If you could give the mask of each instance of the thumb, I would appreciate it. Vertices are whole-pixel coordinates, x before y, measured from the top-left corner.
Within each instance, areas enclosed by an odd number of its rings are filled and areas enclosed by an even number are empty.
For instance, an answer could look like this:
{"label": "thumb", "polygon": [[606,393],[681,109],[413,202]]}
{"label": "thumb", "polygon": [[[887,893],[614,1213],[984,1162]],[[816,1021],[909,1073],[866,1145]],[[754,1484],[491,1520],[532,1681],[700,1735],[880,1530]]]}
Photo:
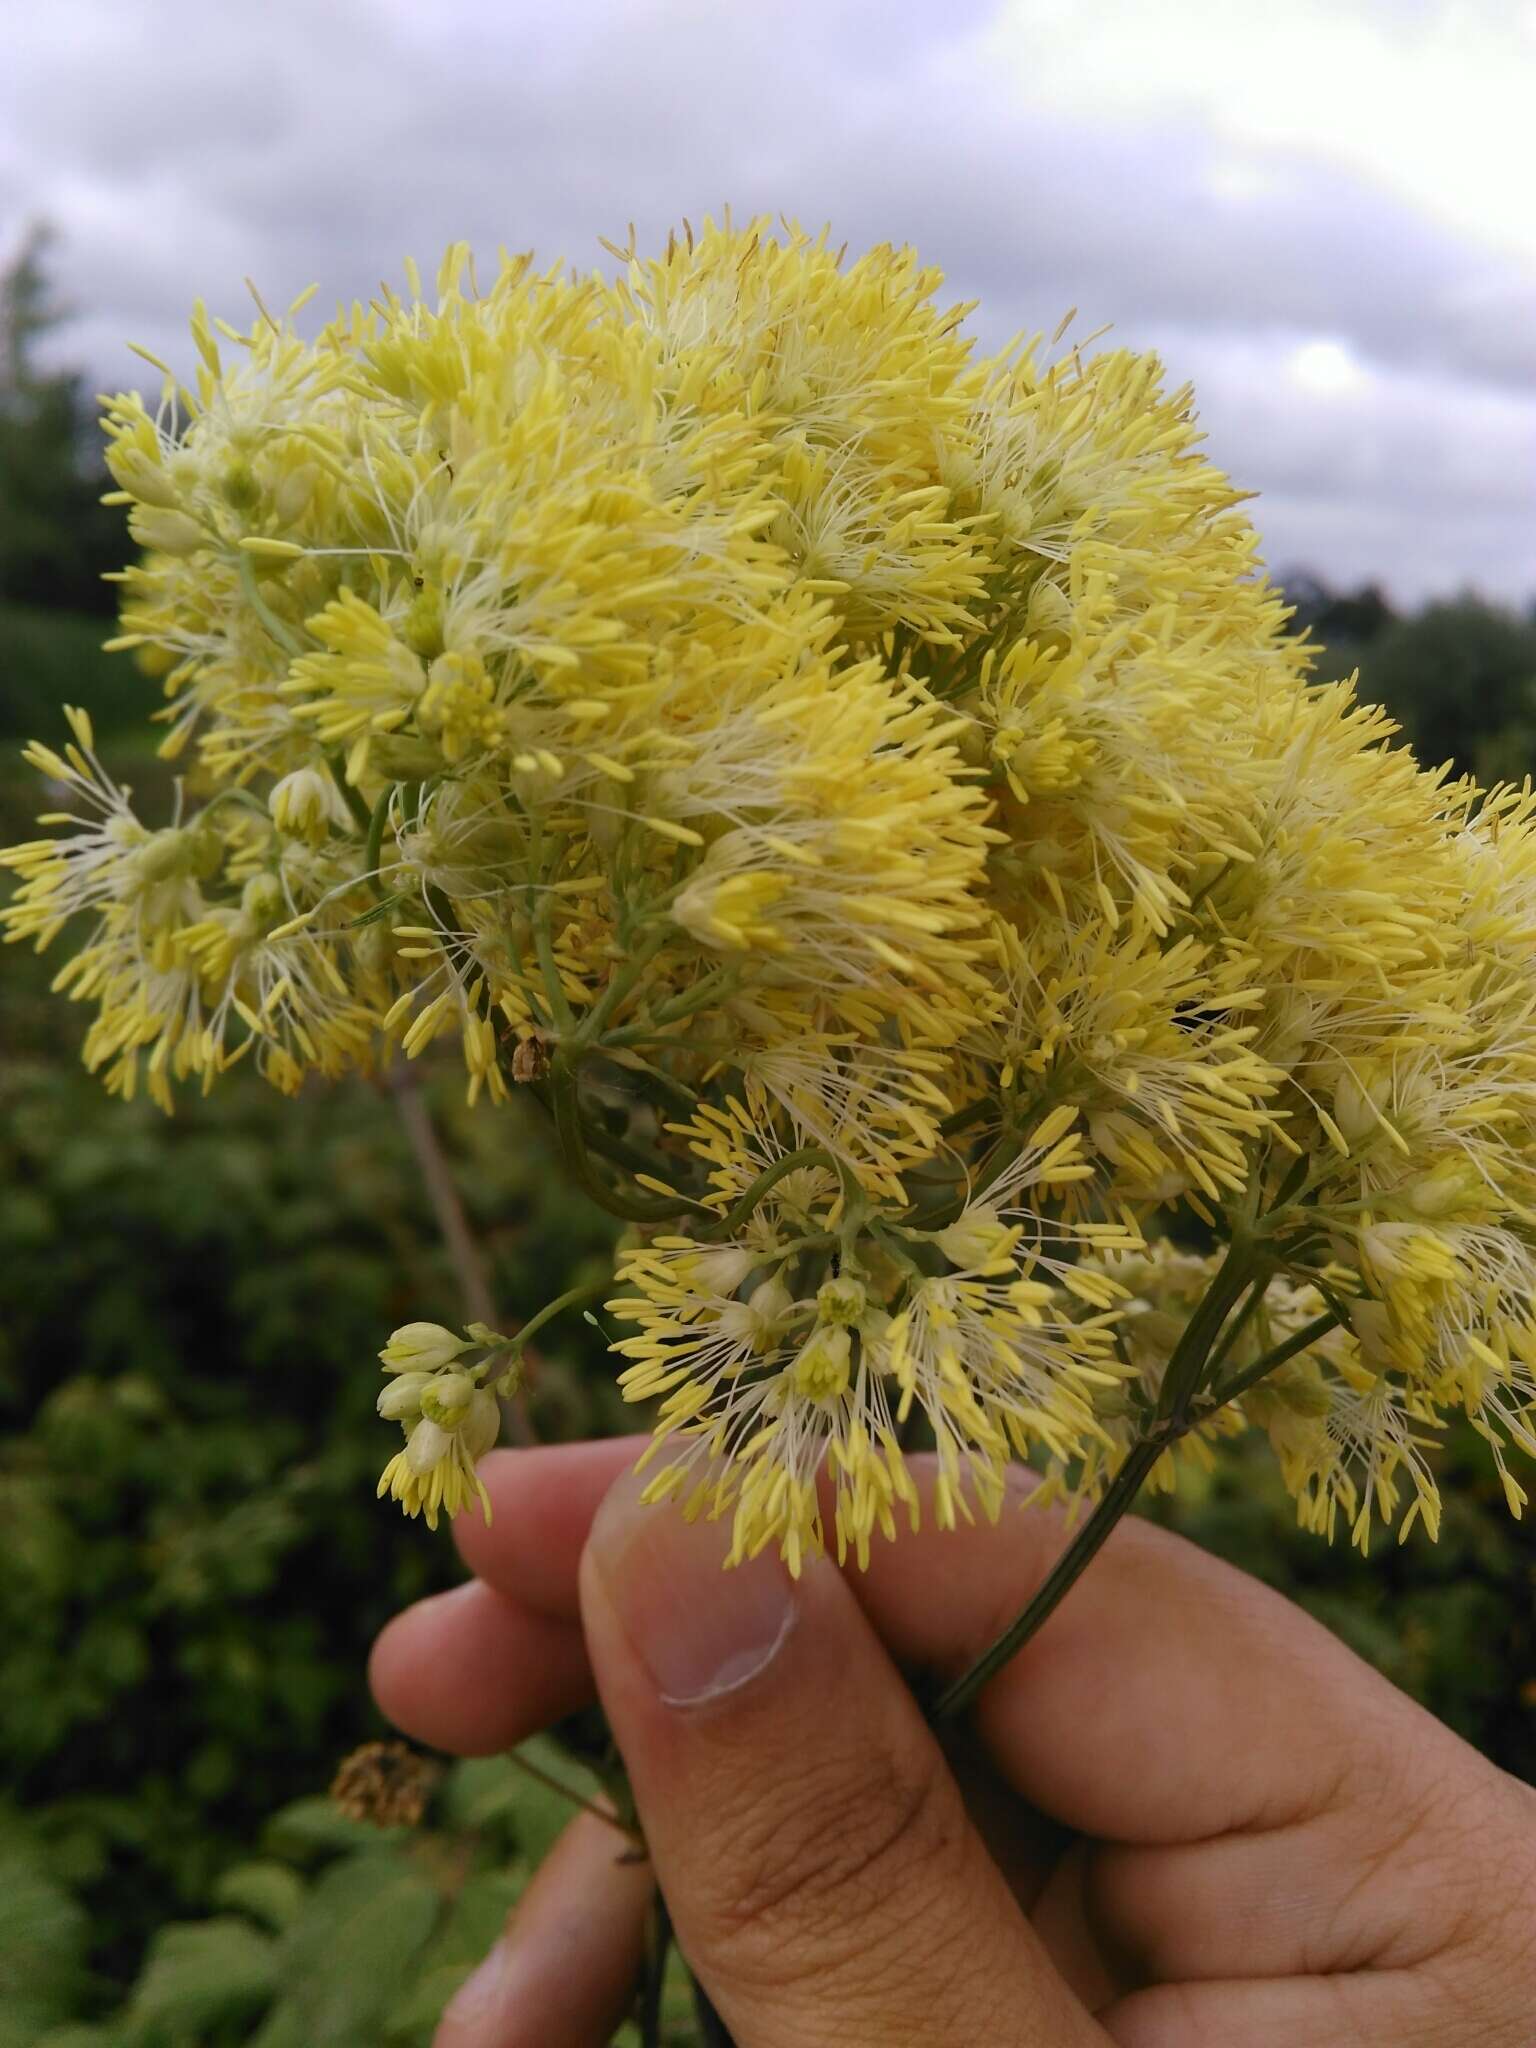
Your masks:
{"label": "thumb", "polygon": [[741,2048],[801,2048],[808,2042],[996,2045],[1000,2048],[1101,2048],[1107,2039],[1057,1976],[970,1821],[936,1742],[835,1566],[814,1561],[796,1583],[771,1556],[724,1572],[725,1532],[719,1523],[687,1523],[673,1506],[640,1507],[636,1480],[620,1479],[597,1514],[581,1567],[582,1614],[592,1663],[682,1949]]}

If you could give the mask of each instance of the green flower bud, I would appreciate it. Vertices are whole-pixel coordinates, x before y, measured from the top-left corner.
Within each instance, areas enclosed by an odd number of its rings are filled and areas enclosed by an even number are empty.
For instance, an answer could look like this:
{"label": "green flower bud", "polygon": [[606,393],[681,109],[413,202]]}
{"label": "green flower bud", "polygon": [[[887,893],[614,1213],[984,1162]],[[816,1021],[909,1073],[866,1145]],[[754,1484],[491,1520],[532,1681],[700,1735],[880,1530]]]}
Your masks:
{"label": "green flower bud", "polygon": [[819,1328],[805,1344],[790,1369],[791,1380],[798,1391],[813,1400],[831,1400],[841,1395],[848,1386],[850,1374],[851,1336],[847,1327],[834,1326]]}
{"label": "green flower bud", "polygon": [[391,1372],[418,1370],[433,1372],[448,1366],[469,1347],[468,1343],[443,1326],[428,1322],[415,1322],[397,1328],[379,1355],[385,1369]]}
{"label": "green flower bud", "polygon": [[467,1374],[457,1371],[448,1371],[430,1377],[420,1396],[421,1411],[428,1418],[444,1428],[456,1428],[463,1421],[477,1390],[475,1383]]}
{"label": "green flower bud", "polygon": [[405,1421],[415,1419],[421,1413],[421,1395],[431,1383],[433,1375],[423,1371],[406,1371],[389,1381],[379,1393],[376,1404],[377,1412],[383,1419]]}
{"label": "green flower bud", "polygon": [[864,1313],[867,1305],[866,1289],[859,1279],[845,1275],[829,1279],[822,1284],[817,1293],[818,1318],[823,1325],[848,1327],[856,1324]]}
{"label": "green flower bud", "polygon": [[934,1240],[952,1266],[959,1270],[985,1272],[1008,1264],[1020,1234],[1017,1228],[1004,1225],[990,1205],[978,1204],[967,1209],[956,1221],[937,1233]]}
{"label": "green flower bud", "polygon": [[475,1391],[459,1429],[460,1438],[466,1455],[476,1462],[494,1446],[500,1431],[501,1416],[496,1397],[482,1389]]}

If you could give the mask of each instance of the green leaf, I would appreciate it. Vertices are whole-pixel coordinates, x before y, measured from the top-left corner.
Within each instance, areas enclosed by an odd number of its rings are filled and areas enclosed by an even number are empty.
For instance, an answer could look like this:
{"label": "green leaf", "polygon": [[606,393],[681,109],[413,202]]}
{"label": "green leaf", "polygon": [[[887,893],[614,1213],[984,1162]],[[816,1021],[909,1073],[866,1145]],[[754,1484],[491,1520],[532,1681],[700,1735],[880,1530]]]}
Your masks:
{"label": "green leaf", "polygon": [[283,1936],[280,1963],[284,1992],[279,2010],[285,2024],[290,2013],[303,2021],[306,2048],[374,2048],[387,2021],[404,2000],[419,1968],[419,1957],[437,1922],[441,1902],[437,1888],[399,1854],[352,1857],[328,1870],[308,1894],[303,1911]]}
{"label": "green leaf", "polygon": [[83,1960],[87,1931],[86,1916],[69,1894],[26,1853],[13,1851],[0,1855],[0,2048],[28,2048],[40,2031],[70,2017],[74,2001],[84,1982]]}
{"label": "green leaf", "polygon": [[484,1871],[469,1879],[460,1890],[445,1920],[422,1957],[420,1968],[392,2021],[391,2035],[405,2041],[431,2032],[450,1997],[501,1936],[510,1913],[525,1885],[522,1869]]}
{"label": "green leaf", "polygon": [[158,2030],[194,2037],[224,2021],[255,2015],[265,2008],[277,1985],[275,1942],[242,1919],[226,1916],[199,1923],[167,1926],[156,1938],[128,2008],[129,2040],[151,2048]]}
{"label": "green leaf", "polygon": [[214,1901],[219,1905],[245,1914],[271,1930],[281,1931],[290,1925],[302,1908],[305,1892],[304,1880],[286,1864],[273,1861],[260,1861],[238,1865],[222,1875],[214,1889]]}
{"label": "green leaf", "polygon": [[274,1815],[263,1832],[263,1847],[272,1855],[302,1864],[317,1861],[340,1852],[375,1849],[400,1841],[409,1831],[402,1828],[382,1829],[345,1817],[327,1798],[315,1797],[292,1802]]}

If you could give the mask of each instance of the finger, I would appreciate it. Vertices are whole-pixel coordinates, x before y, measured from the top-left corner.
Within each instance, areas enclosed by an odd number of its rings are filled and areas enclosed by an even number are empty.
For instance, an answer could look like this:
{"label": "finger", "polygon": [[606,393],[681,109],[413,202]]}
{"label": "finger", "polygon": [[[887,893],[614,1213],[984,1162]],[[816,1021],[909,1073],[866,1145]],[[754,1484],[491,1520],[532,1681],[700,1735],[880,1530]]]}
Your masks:
{"label": "finger", "polygon": [[579,1624],[532,1613],[476,1580],[418,1603],[389,1622],[374,1644],[368,1674],[376,1700],[386,1717],[417,1740],[467,1757],[499,1753],[584,1705],[594,1697],[591,1672]]}
{"label": "finger", "polygon": [[1093,1854],[1086,1883],[1088,1917],[1094,1925],[1114,1928],[1139,1965],[1135,1981],[1353,1973],[1408,1974],[1487,1938],[1500,1899],[1536,1897],[1535,1800],[1414,1708],[1411,1728],[1381,1749],[1374,1769],[1353,1773],[1327,1811],[1290,1826],[1162,1849],[1107,1847]]}
{"label": "finger", "polygon": [[519,1901],[500,1940],[450,2001],[434,2038],[433,2048],[603,2048],[627,2012],[642,1963],[647,1912],[655,1887],[649,1863],[627,1854],[626,1838],[601,1819],[583,1814],[566,1828]]}
{"label": "finger", "polygon": [[1325,2043],[1331,2048],[1446,2048],[1452,2042],[1486,2045],[1503,2039],[1513,2046],[1526,2035],[1481,2032],[1475,2013],[1466,2030],[1458,2023],[1466,2014],[1436,1996],[1416,1972],[1369,1978],[1347,1976],[1161,1986],[1131,1994],[1102,2013],[1103,2026],[1118,2048],[1264,2048],[1298,2048],[1298,2044]]}
{"label": "finger", "polygon": [[[999,1767],[1024,1797],[1076,1830],[1111,1840],[1152,1843],[1193,1841],[1234,1829],[1279,1825],[1326,1808],[1348,1768],[1416,1709],[1300,1609],[1179,1537],[1132,1517],[1122,1524],[1041,1632],[984,1687],[974,1710],[978,1730]],[[999,1521],[882,1545],[851,1584],[878,1632],[898,1660],[949,1678],[958,1675],[1025,1605],[1067,1540],[1058,1513],[1008,1505]],[[1014,1490],[1024,1500],[1027,1475]]]}
{"label": "finger", "polygon": [[599,1502],[622,1470],[632,1467],[650,1439],[642,1436],[531,1449],[494,1451],[477,1468],[492,1503],[489,1523],[472,1509],[453,1518],[451,1533],[469,1569],[502,1593],[539,1614],[573,1620],[578,1614],[577,1575],[581,1551]]}
{"label": "finger", "polygon": [[683,1949],[741,2048],[786,2048],[815,2038],[928,2045],[1007,2040],[1024,2048],[1088,2048],[1105,2038],[1055,1974],[966,1815],[955,1783],[905,1684],[884,1654],[835,1567],[815,1561],[796,1584],[770,1556],[723,1573],[726,1536],[718,1524],[686,1522],[675,1510],[641,1509],[635,1480],[622,1479],[600,1509],[582,1566],[583,1613],[593,1665]]}

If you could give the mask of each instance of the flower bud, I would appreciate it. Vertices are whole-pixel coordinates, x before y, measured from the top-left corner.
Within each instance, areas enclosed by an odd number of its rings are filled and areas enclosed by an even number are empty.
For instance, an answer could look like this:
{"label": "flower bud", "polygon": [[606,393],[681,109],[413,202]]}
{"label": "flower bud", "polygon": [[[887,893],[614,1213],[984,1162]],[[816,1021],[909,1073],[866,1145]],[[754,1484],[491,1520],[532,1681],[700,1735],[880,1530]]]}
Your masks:
{"label": "flower bud", "polygon": [[191,831],[172,827],[151,834],[133,854],[132,871],[135,881],[147,888],[169,881],[183,879],[191,873],[195,849]]}
{"label": "flower bud", "polygon": [[845,1275],[828,1279],[818,1288],[817,1299],[818,1318],[823,1325],[847,1327],[856,1324],[864,1313],[867,1305],[867,1295],[863,1283],[855,1277]]}
{"label": "flower bud", "polygon": [[172,511],[178,505],[178,495],[174,482],[165,469],[141,448],[120,445],[109,453],[108,463],[116,482],[143,506]]}
{"label": "flower bud", "polygon": [[500,1432],[501,1414],[495,1397],[483,1388],[474,1393],[460,1427],[459,1436],[465,1452],[471,1461],[478,1462],[494,1445]]}
{"label": "flower bud", "polygon": [[428,1322],[414,1322],[397,1328],[379,1356],[387,1371],[398,1372],[410,1370],[437,1371],[451,1364],[470,1345],[443,1326]]}
{"label": "flower bud", "polygon": [[758,1348],[766,1350],[777,1340],[785,1320],[794,1304],[794,1298],[782,1278],[776,1274],[754,1289],[745,1304],[752,1320],[753,1338]]}
{"label": "flower bud", "polygon": [[376,1404],[377,1412],[383,1419],[404,1421],[415,1419],[420,1413],[422,1392],[431,1384],[433,1375],[423,1371],[413,1370],[401,1373],[387,1383],[379,1393]]}
{"label": "flower bud", "polygon": [[402,638],[415,653],[428,660],[442,654],[444,619],[441,589],[425,586],[416,595],[407,610],[402,626]]}
{"label": "flower bud", "polygon": [[802,1348],[790,1370],[790,1376],[798,1392],[814,1400],[833,1400],[847,1389],[850,1375],[851,1337],[847,1327],[834,1326],[817,1329]]}
{"label": "flower bud", "polygon": [[410,1471],[418,1477],[425,1476],[453,1452],[454,1435],[424,1416],[412,1429],[407,1440],[404,1454]]}
{"label": "flower bud", "polygon": [[428,1384],[421,1392],[420,1401],[422,1413],[445,1429],[457,1428],[464,1419],[477,1390],[475,1383],[467,1374],[457,1371],[447,1371],[429,1377]]}
{"label": "flower bud", "polygon": [[1470,1162],[1464,1158],[1454,1157],[1442,1160],[1431,1170],[1409,1182],[1403,1192],[1409,1207],[1416,1215],[1427,1218],[1442,1218],[1463,1209],[1479,1207],[1489,1200],[1489,1190]]}
{"label": "flower bud", "polygon": [[317,844],[326,838],[332,825],[346,822],[346,812],[330,775],[314,766],[292,770],[274,785],[268,797],[269,813],[279,830]]}
{"label": "flower bud", "polygon": [[1363,1145],[1378,1133],[1392,1094],[1391,1068],[1362,1060],[1356,1067],[1345,1069],[1334,1089],[1332,1107],[1334,1120],[1351,1147]]}
{"label": "flower bud", "polygon": [[319,474],[317,466],[307,463],[301,463],[286,471],[273,488],[273,506],[278,523],[285,527],[293,525],[304,512],[312,496]]}
{"label": "flower bud", "polygon": [[680,1269],[688,1284],[698,1292],[730,1297],[758,1262],[758,1256],[747,1248],[738,1246],[703,1246],[691,1255]]}
{"label": "flower bud", "polygon": [[934,1241],[953,1267],[961,1270],[987,1272],[999,1269],[1009,1263],[1020,1233],[1017,1227],[1004,1226],[991,1205],[977,1204],[966,1209],[958,1219],[936,1234]]}
{"label": "flower bud", "polygon": [[249,877],[242,888],[241,912],[249,928],[255,933],[262,935],[287,918],[288,907],[280,881],[273,874],[259,873]]}

